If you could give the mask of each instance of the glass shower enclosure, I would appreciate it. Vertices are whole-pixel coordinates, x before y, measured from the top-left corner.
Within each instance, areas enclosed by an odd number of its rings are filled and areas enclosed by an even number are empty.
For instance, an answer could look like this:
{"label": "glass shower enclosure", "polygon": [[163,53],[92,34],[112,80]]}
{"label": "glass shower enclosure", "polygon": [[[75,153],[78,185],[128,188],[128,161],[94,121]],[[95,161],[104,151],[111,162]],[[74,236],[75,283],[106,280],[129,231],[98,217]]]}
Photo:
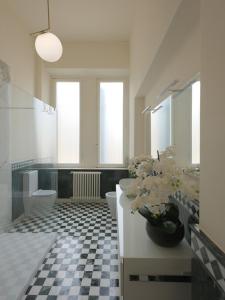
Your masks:
{"label": "glass shower enclosure", "polygon": [[10,115],[9,111],[10,103],[10,92],[11,86],[9,70],[8,66],[0,60],[0,231],[2,231],[11,223],[12,215],[12,208],[11,185],[11,175],[10,152]]}

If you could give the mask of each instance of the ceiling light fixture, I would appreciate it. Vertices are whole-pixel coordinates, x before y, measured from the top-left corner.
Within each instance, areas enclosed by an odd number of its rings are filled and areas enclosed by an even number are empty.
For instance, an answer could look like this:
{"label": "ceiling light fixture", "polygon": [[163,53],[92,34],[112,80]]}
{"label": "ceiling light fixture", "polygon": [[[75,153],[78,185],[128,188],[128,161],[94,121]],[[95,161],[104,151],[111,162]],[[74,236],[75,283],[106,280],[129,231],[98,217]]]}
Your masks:
{"label": "ceiling light fixture", "polygon": [[48,28],[37,32],[32,33],[33,36],[36,36],[35,45],[36,50],[39,56],[44,60],[48,62],[55,62],[59,60],[61,58],[63,51],[62,43],[56,35],[50,32],[50,17],[49,0],[47,0],[48,20]]}

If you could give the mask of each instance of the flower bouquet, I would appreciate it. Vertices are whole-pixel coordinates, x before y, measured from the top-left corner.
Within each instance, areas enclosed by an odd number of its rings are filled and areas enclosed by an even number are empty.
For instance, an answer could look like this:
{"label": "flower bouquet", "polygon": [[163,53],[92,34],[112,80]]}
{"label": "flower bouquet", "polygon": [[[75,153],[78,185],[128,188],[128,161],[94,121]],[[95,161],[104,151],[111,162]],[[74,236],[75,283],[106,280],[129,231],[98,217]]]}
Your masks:
{"label": "flower bouquet", "polygon": [[[199,193],[198,180],[194,180],[189,174],[189,172],[185,172],[182,168],[178,167],[175,160],[175,152],[173,147],[170,147],[158,155],[158,159],[152,159],[147,162],[141,162],[137,167],[136,173],[140,181],[138,187],[137,196],[131,204],[132,212],[138,211],[141,215],[147,219],[146,231],[150,236],[158,245],[170,247],[177,245],[182,239],[184,235],[184,227],[179,218],[179,209],[175,204],[169,203],[169,196],[174,194],[175,192],[180,191],[191,198],[197,198]],[[151,160],[151,168],[149,163]]]}

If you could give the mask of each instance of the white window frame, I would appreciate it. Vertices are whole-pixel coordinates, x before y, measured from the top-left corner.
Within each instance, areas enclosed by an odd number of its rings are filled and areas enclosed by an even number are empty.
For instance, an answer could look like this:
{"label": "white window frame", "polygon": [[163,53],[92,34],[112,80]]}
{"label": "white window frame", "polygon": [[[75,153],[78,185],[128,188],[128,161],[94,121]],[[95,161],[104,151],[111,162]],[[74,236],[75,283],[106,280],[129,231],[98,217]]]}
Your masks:
{"label": "white window frame", "polygon": [[57,147],[56,151],[57,163],[58,161],[58,121],[57,102],[57,94],[56,90],[57,86],[57,82],[79,82],[80,86],[80,102],[79,109],[80,107],[79,115],[80,113],[79,124],[79,163],[61,163],[65,165],[66,164],[73,165],[79,167],[82,165],[82,154],[81,139],[82,141],[81,132],[81,126],[82,122],[81,118],[82,118],[81,114],[82,108],[81,109],[82,101],[82,80],[79,78],[68,78],[62,77],[64,78],[58,77],[53,79],[52,78],[54,89],[54,95],[56,111],[56,120],[57,124],[56,129],[56,143]]}
{"label": "white window frame", "polygon": [[[127,166],[128,158],[128,152],[129,136],[128,138],[129,132],[128,127],[129,122],[128,117],[129,106],[128,99],[128,80],[124,78],[101,78],[97,80],[97,89],[98,93],[97,97],[98,105],[98,141],[97,145],[98,149],[98,158],[97,165],[100,169],[101,167],[106,168],[120,168],[124,168]],[[121,164],[113,164],[115,163],[109,164],[104,164],[100,163],[100,83],[106,83],[108,82],[122,82],[123,84],[123,163]]]}

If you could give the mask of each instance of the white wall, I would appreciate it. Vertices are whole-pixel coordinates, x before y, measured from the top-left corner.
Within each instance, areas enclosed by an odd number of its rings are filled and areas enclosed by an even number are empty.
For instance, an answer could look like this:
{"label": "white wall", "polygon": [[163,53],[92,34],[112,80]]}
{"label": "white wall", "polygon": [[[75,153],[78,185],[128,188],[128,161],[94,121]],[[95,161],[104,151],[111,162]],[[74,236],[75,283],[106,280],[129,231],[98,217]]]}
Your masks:
{"label": "white wall", "polygon": [[130,44],[130,65],[131,75],[130,75],[132,95],[136,96],[147,74],[152,63],[163,38],[166,32],[174,14],[181,1],[182,0],[169,0],[171,1],[157,0],[150,1],[148,0],[144,0],[142,1],[137,1],[136,5],[133,31],[132,32]]}
{"label": "white wall", "polygon": [[11,161],[21,161],[33,159],[48,161],[54,161],[56,156],[56,113],[49,114],[43,111],[44,109],[44,103],[21,90],[13,86],[12,91],[12,101],[11,106],[14,108],[10,110],[11,114]]}
{"label": "white wall", "polygon": [[96,68],[100,69],[102,68],[106,69],[115,68],[129,68],[129,44],[126,42],[75,42],[73,43],[63,43],[63,53],[62,57],[58,62],[52,63],[46,63],[46,68],[85,68],[89,69],[92,68]]}
{"label": "white wall", "polygon": [[98,96],[97,86],[98,82],[97,83],[97,78],[83,78],[81,82],[81,136],[80,134],[81,140],[81,164],[86,167],[95,166],[98,159],[98,120],[98,109],[99,105]]}
{"label": "white wall", "polygon": [[[173,81],[176,79],[180,80],[179,84],[182,85],[195,76],[200,70],[200,42],[201,38],[200,31],[200,0],[183,0],[179,6],[165,36],[145,76],[140,85],[137,96],[142,95],[146,98],[145,106],[150,105],[153,107],[159,104],[162,100],[166,98],[166,94],[160,97],[161,92]],[[131,141],[130,149],[134,148]],[[141,129],[140,134],[144,132],[144,129]],[[134,100],[131,95],[130,101]],[[132,111],[132,102],[130,108]],[[134,145],[136,142],[134,139],[133,141]],[[130,133],[132,136],[132,129]],[[132,78],[131,80],[131,86],[132,84]]]}
{"label": "white wall", "polygon": [[225,117],[224,119],[225,103],[224,99],[225,93],[225,41],[224,37],[225,21],[224,15],[225,9],[225,0],[201,0],[201,20],[202,36],[201,67],[201,163],[200,208],[200,225],[202,230],[225,252],[225,238],[224,234],[225,218],[225,192],[224,188],[225,178],[225,161],[224,157],[225,149]]}
{"label": "white wall", "polygon": [[[144,118],[144,114],[142,114],[143,109],[144,111],[145,105],[145,99],[143,98],[137,98],[135,101],[135,109],[134,128],[134,132],[135,138],[134,136],[135,141],[134,150],[134,155],[139,155],[145,153],[145,143],[144,138],[145,140],[145,135],[143,131],[145,119]],[[140,133],[141,131],[141,135]]]}
{"label": "white wall", "polygon": [[41,100],[48,104],[52,103],[51,102],[50,91],[50,76],[48,73],[47,69],[43,60],[37,55],[35,55],[35,92],[34,96],[39,99],[43,99]]}
{"label": "white wall", "polygon": [[[0,0],[0,59],[8,64],[10,69],[10,74],[12,81],[12,97],[11,106],[18,108],[10,110],[11,118],[11,161],[17,161],[35,159],[39,159],[55,156],[55,128],[52,127],[55,120],[55,116],[41,113],[42,105],[39,101],[33,99],[34,94],[49,103],[49,76],[45,70],[43,62],[39,60],[36,66],[36,57],[34,49],[34,41],[26,27],[23,23],[7,6],[7,1]],[[39,71],[42,75],[37,75]],[[37,73],[35,69],[37,66]],[[20,109],[24,107],[27,109]]]}
{"label": "white wall", "polygon": [[6,65],[0,61],[0,232],[8,225],[10,224],[12,212],[11,189],[11,169],[9,153],[10,145],[9,131],[10,129],[10,114],[8,109],[5,108],[9,106],[10,100],[10,84],[8,78],[8,69]]}
{"label": "white wall", "polygon": [[7,1],[0,0],[0,59],[9,65],[12,79],[13,83],[23,89],[32,94],[34,94],[34,74],[35,70],[34,53],[34,46],[33,39],[30,35],[28,31],[20,20],[13,13],[7,6]]}
{"label": "white wall", "polygon": [[181,86],[194,77],[200,70],[200,53],[201,43],[200,20],[200,0],[183,0],[177,11],[165,37],[159,49],[141,89],[143,94],[147,95],[146,99],[147,99],[146,103],[154,106],[159,104],[163,99],[159,97],[160,93],[172,82],[177,79],[179,81],[178,85]]}
{"label": "white wall", "polygon": [[[129,111],[130,119],[130,156],[133,156],[136,142],[134,139],[135,126],[134,125],[136,97],[142,97],[147,95],[139,93],[139,92],[143,83],[144,82],[158,49],[166,32],[174,14],[181,1],[182,0],[172,0],[168,1],[160,0],[155,0],[151,1],[148,0],[136,1],[134,24],[130,42],[130,113]],[[140,129],[139,135],[143,134],[143,130]]]}
{"label": "white wall", "polygon": [[[135,98],[144,97],[146,98],[145,106],[150,105],[157,106],[163,99],[158,97],[162,90],[175,79],[179,79],[182,83],[194,76],[200,69],[200,27],[199,14],[200,16],[199,0],[168,1],[157,1],[154,5],[156,9],[150,10],[151,6],[150,2],[146,0],[142,4],[138,5],[133,33],[131,38],[130,59],[130,152],[130,156],[134,155],[135,143],[136,145],[134,130]],[[144,129],[140,129],[139,134],[144,134]],[[151,22],[155,22],[153,27]]]}
{"label": "white wall", "polygon": [[[94,78],[123,76],[124,74],[128,75],[129,65],[129,44],[126,42],[74,42],[72,43],[63,43],[63,55],[61,59],[54,63],[40,63],[40,60],[37,64],[38,68],[36,73],[38,80],[37,94],[39,98],[41,95],[43,100],[48,98],[48,103],[55,106],[55,87],[52,82],[51,78],[80,78],[81,76],[86,78],[90,77]],[[49,82],[47,77],[46,72],[50,75],[50,83]],[[50,94],[46,94],[48,89],[50,84]]]}
{"label": "white wall", "polygon": [[126,42],[77,42],[75,43],[63,43],[64,50],[62,59],[55,63],[51,64],[46,63],[45,66],[50,74],[51,78],[51,86],[50,103],[55,107],[55,81],[60,79],[77,80],[81,82],[81,154],[80,161],[82,166],[87,167],[96,167],[98,163],[98,156],[99,116],[98,112],[99,108],[99,95],[98,84],[100,80],[126,80],[126,93],[125,98],[126,102],[125,127],[126,132],[125,139],[125,156],[127,156],[128,148],[128,136],[129,132],[128,123],[128,87],[129,51],[129,44]]}

